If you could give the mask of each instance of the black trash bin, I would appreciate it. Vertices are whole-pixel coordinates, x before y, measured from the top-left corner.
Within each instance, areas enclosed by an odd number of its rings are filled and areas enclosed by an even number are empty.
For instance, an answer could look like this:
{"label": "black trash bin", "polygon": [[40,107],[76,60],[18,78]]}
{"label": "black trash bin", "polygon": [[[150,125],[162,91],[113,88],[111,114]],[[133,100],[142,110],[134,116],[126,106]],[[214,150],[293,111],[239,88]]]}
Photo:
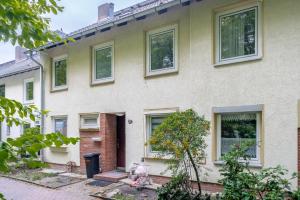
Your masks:
{"label": "black trash bin", "polygon": [[87,154],[83,156],[85,160],[86,168],[87,179],[88,178],[93,178],[93,174],[94,175],[99,173],[99,155],[101,154],[97,153],[91,153]]}

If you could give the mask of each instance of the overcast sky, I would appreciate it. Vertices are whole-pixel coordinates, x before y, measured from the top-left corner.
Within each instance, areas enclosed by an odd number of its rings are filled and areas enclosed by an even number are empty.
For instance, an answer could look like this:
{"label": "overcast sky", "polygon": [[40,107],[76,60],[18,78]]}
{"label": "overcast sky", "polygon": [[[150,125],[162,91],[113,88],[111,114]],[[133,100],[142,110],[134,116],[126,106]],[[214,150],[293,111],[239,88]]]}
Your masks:
{"label": "overcast sky", "polygon": [[[93,23],[97,21],[97,7],[102,4],[111,2],[115,4],[115,11],[122,9],[137,3],[141,2],[143,0],[61,0],[58,4],[65,7],[63,12],[56,15],[51,15],[51,29],[54,30],[60,29],[62,28],[64,32],[68,33],[75,30],[83,27]],[[14,48],[11,44],[7,43],[0,43],[0,63],[6,62],[14,59]]]}

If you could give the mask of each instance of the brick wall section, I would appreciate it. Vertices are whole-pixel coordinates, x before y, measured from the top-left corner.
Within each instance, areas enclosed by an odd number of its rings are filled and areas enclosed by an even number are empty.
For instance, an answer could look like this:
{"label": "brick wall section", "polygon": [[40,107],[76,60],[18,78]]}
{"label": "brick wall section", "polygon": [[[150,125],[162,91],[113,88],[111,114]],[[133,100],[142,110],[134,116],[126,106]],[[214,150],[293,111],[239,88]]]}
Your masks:
{"label": "brick wall section", "polygon": [[[116,155],[117,151],[116,140],[116,116],[111,114],[100,114],[100,131],[80,131],[80,169],[82,173],[85,173],[85,162],[83,156],[88,153],[101,153],[99,161],[102,172],[110,171],[116,169],[116,162],[117,160]],[[91,139],[94,137],[102,137],[102,142],[96,142]]]}
{"label": "brick wall section", "polygon": [[101,158],[102,164],[101,162],[103,172],[110,171],[116,169],[117,161],[117,138],[116,127],[117,129],[116,115],[108,114],[101,114],[100,120],[103,128],[101,128],[102,134],[104,137],[104,141],[102,142],[103,146],[101,149]]}
{"label": "brick wall section", "polygon": [[[223,190],[223,186],[219,184],[206,182],[202,182],[201,185],[201,187],[203,191],[207,191],[215,193],[218,192],[222,192]],[[154,183],[160,184],[164,184],[170,181],[170,177],[161,176],[157,176],[151,175],[151,177]],[[197,183],[195,182],[193,182],[193,188],[198,188]]]}

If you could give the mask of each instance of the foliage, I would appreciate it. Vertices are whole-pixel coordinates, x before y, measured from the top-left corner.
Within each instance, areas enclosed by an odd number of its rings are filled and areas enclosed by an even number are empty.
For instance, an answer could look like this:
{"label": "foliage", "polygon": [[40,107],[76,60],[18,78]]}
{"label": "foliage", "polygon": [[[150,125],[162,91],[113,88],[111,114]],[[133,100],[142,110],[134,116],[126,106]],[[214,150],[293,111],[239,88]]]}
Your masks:
{"label": "foliage", "polygon": [[169,170],[170,168],[173,172],[173,176],[182,172],[188,174],[191,178],[191,169],[193,169],[197,180],[199,192],[201,193],[200,179],[198,171],[205,157],[205,147],[206,149],[205,137],[208,133],[209,127],[209,122],[203,117],[198,116],[196,112],[191,109],[181,112],[177,112],[170,115],[155,129],[149,141],[151,145],[155,145],[155,148],[161,150],[158,154],[159,157],[168,157]]}
{"label": "foliage", "polygon": [[0,200],[5,200],[4,196],[2,196],[4,195],[0,193]]}
{"label": "foliage", "polygon": [[60,36],[54,32],[50,31],[49,28],[50,19],[43,16],[51,13],[56,14],[62,11],[63,7],[59,6],[56,2],[60,0],[0,0],[0,41],[6,42],[10,41],[14,46],[17,41],[18,44],[27,48],[32,48],[40,46],[50,41],[56,41],[60,40]]}
{"label": "foliage", "polygon": [[292,198],[295,200],[299,200],[300,198],[300,188],[297,189],[297,190],[292,193]]}
{"label": "foliage", "polygon": [[24,134],[19,137],[14,139],[10,138],[7,139],[7,142],[3,142],[1,145],[8,148],[0,148],[0,152],[3,151],[6,155],[10,155],[5,157],[1,160],[1,155],[0,158],[1,163],[0,166],[0,170],[8,171],[8,167],[7,163],[13,161],[18,161],[25,164],[29,168],[38,168],[43,166],[43,163],[37,160],[38,156],[38,152],[45,148],[53,146],[60,147],[63,145],[76,144],[79,140],[79,138],[69,138],[60,133],[40,134],[40,129],[36,127],[34,128],[30,128],[26,130]]}
{"label": "foliage", "polygon": [[[220,183],[223,184],[224,188],[222,199],[229,200],[238,200],[243,199],[254,200],[259,199],[270,200],[283,199],[285,192],[290,189],[290,180],[283,177],[287,175],[288,171],[282,167],[278,166],[270,168],[265,168],[257,172],[254,172],[250,170],[249,162],[250,158],[247,154],[248,148],[254,144],[250,143],[245,143],[240,146],[234,146],[231,151],[224,156],[223,159],[225,163],[221,170],[220,169],[221,174],[224,178],[220,180]],[[292,178],[296,177],[294,174]]]}
{"label": "foliage", "polygon": [[28,118],[33,121],[40,115],[42,114],[46,114],[46,111],[42,111],[41,113],[35,105],[30,105],[26,106],[21,103],[17,101],[8,99],[0,96],[0,122],[6,121],[4,122],[6,122],[8,126],[16,125],[17,126],[24,122],[23,121],[22,119]]}

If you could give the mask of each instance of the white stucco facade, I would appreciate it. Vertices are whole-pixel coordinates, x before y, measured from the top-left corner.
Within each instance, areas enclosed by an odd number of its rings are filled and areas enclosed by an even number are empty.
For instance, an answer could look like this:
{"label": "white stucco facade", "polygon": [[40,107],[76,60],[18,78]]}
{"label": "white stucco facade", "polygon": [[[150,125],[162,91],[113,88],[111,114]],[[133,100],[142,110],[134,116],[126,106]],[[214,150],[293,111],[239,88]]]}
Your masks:
{"label": "white stucco facade", "polygon": [[[5,96],[6,98],[15,100],[24,104],[24,105],[28,105],[33,104],[37,106],[40,110],[41,99],[40,78],[40,73],[39,69],[35,69],[37,70],[34,70],[10,76],[4,78],[0,78],[0,85],[5,85]],[[1,127],[1,138],[5,141],[8,137],[13,138],[20,136],[23,132],[23,128],[22,125],[18,126],[13,125],[12,127],[8,128],[4,121]],[[34,100],[29,104],[25,100],[25,98],[24,81],[31,80],[34,82],[33,86],[34,90],[33,94]],[[31,128],[32,127],[36,126],[38,122],[31,121],[30,119],[23,119],[27,122],[30,123]]]}
{"label": "white stucco facade", "polygon": [[[263,127],[262,150],[262,159],[261,163],[263,167],[275,166],[279,164],[285,166],[291,173],[297,171],[297,157],[298,101],[300,97],[300,12],[300,0],[264,0],[262,6],[262,59],[214,67],[214,9],[237,2],[233,0],[204,0],[199,3],[195,2],[186,7],[178,6],[161,15],[155,15],[140,21],[129,22],[127,26],[115,27],[111,30],[79,41],[75,44],[57,47],[42,52],[42,61],[45,67],[45,108],[51,111],[45,122],[45,132],[53,131],[51,116],[68,116],[68,136],[79,137],[79,113],[117,113],[122,112],[126,113],[126,168],[127,170],[133,162],[137,162],[146,155],[145,148],[145,112],[150,109],[177,108],[184,110],[190,108],[212,121],[212,107],[219,107],[253,105],[262,104],[264,108],[262,118]],[[178,73],[169,74],[155,77],[145,77],[145,36],[145,32],[154,29],[178,23]],[[115,70],[113,83],[94,86],[90,86],[91,60],[90,47],[114,40],[114,58]],[[60,92],[51,92],[51,58],[67,54],[67,65],[68,89]],[[49,150],[45,151],[45,160],[54,163],[65,164],[69,161],[75,161],[79,166],[79,144],[69,147],[68,152],[53,152]],[[219,179],[218,166],[214,164],[213,155],[215,151],[211,132],[207,139],[207,153],[206,166],[209,170],[206,180],[214,183]],[[150,164],[151,174],[159,175],[165,168],[163,162],[146,159],[146,163]],[[132,120],[132,124],[127,123],[127,120]],[[295,180],[292,185],[297,185]]]}

